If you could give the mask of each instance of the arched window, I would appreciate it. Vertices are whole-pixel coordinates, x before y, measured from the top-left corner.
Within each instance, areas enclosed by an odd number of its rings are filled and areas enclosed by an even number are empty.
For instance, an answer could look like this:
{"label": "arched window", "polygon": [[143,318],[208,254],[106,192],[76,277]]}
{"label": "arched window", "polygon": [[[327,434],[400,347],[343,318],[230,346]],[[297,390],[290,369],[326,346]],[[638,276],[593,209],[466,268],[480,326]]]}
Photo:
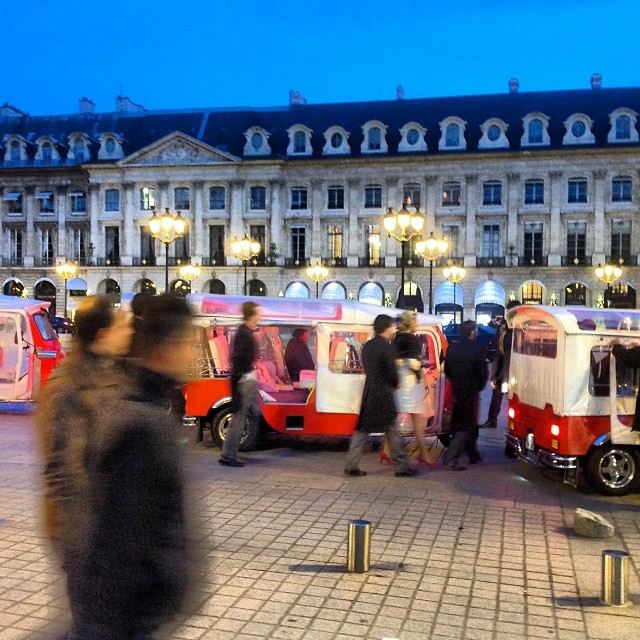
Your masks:
{"label": "arched window", "polygon": [[285,298],[304,299],[308,299],[310,296],[310,292],[308,287],[304,282],[296,281],[291,283],[286,287],[285,294]]}
{"label": "arched window", "polygon": [[265,283],[257,279],[250,279],[247,284],[248,291],[248,295],[253,296],[267,296],[267,289]]}
{"label": "arched window", "polygon": [[209,283],[209,293],[223,295],[226,293],[226,289],[225,285],[221,280],[217,279],[212,279]]}
{"label": "arched window", "polygon": [[344,300],[346,299],[347,295],[346,289],[342,283],[337,282],[333,281],[326,284],[322,289],[321,294],[321,298],[325,299]]}
{"label": "arched window", "polygon": [[466,140],[464,135],[465,129],[467,123],[459,117],[451,116],[446,118],[439,123],[440,131],[439,150],[443,151],[456,150],[466,150]]}
{"label": "arched window", "polygon": [[361,302],[378,305],[382,305],[384,300],[384,291],[381,285],[375,282],[368,282],[363,284],[359,291],[358,300]]}

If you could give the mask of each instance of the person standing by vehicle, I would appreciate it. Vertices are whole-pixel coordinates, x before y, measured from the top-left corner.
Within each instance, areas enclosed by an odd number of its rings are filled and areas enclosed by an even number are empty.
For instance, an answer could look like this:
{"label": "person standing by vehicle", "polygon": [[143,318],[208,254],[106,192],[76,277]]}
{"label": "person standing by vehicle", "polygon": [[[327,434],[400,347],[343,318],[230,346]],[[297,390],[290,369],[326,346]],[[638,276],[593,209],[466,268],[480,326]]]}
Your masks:
{"label": "person standing by vehicle", "polygon": [[[632,369],[640,369],[640,348],[637,344],[625,346],[617,339],[611,342],[612,350],[612,354],[618,362]],[[636,400],[635,412],[632,424],[631,431],[640,432],[640,388]]]}
{"label": "person standing by vehicle", "polygon": [[375,336],[365,344],[362,350],[362,363],[366,377],[359,417],[351,441],[344,472],[345,476],[356,477],[366,476],[366,472],[359,469],[359,464],[363,448],[368,439],[370,433],[384,431],[390,449],[396,477],[409,477],[417,474],[410,468],[407,454],[403,446],[396,426],[397,412],[394,395],[399,383],[398,372],[395,363],[395,349],[391,343],[395,330],[393,318],[385,314],[380,314],[375,318],[373,326]]}
{"label": "person standing by vehicle", "polygon": [[251,411],[255,412],[255,407],[257,403],[257,381],[254,369],[254,363],[258,354],[257,344],[253,334],[260,324],[262,316],[262,310],[259,304],[252,301],[247,301],[242,304],[243,323],[239,326],[234,340],[231,358],[231,378],[232,406],[233,414],[230,425],[226,432],[219,463],[224,466],[235,467],[241,467],[245,465],[236,458],[238,452],[242,435]]}
{"label": "person standing by vehicle", "polygon": [[[497,428],[497,421],[505,392],[503,385],[508,384],[510,362],[513,334],[513,329],[509,327],[505,318],[500,322],[497,344],[497,349],[493,371],[491,378],[491,385],[493,389],[487,419],[479,428]],[[522,304],[517,300],[512,300],[506,305],[506,311]]]}
{"label": "person standing by vehicle", "polygon": [[463,470],[467,467],[460,464],[459,457],[466,452],[470,462],[475,463],[482,460],[477,448],[478,429],[477,414],[480,393],[486,384],[488,376],[488,372],[483,350],[476,342],[478,330],[475,321],[465,321],[459,326],[460,340],[450,345],[445,358],[445,373],[451,384],[453,399],[451,422],[451,440],[445,455],[445,464],[455,470]]}

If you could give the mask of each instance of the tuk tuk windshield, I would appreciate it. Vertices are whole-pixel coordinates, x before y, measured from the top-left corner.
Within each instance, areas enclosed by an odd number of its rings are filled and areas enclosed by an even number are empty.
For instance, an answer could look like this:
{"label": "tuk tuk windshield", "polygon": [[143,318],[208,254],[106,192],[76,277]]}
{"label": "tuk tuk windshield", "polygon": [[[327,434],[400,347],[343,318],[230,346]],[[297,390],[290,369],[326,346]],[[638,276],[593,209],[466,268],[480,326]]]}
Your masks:
{"label": "tuk tuk windshield", "polygon": [[576,319],[578,328],[584,331],[609,330],[618,330],[623,331],[640,330],[640,311],[631,310],[593,309],[573,309],[567,309]]}

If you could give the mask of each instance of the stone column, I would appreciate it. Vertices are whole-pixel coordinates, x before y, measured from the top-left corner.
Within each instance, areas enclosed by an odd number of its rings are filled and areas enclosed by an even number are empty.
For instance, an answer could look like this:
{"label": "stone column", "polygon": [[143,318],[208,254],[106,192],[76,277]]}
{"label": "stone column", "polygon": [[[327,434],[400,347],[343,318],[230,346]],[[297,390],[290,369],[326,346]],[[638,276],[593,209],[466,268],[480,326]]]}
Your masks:
{"label": "stone column", "polygon": [[[522,193],[520,186],[521,175],[519,173],[511,172],[507,174],[507,183],[506,206],[507,214],[506,247],[502,246],[502,251],[505,256],[509,253],[509,247],[514,246],[514,252],[517,245],[518,217],[521,203],[523,202]],[[502,238],[506,238],[501,228]]]}
{"label": "stone column", "polygon": [[[25,192],[24,207],[26,223],[26,243],[24,257],[24,267],[34,267],[37,245],[37,240],[35,230],[35,186],[25,186]],[[64,231],[64,223],[61,231]]]}
{"label": "stone column", "polygon": [[203,251],[205,232],[203,224],[203,213],[206,200],[204,193],[204,181],[193,181],[193,227],[190,240],[191,246],[189,252],[193,263],[198,265],[202,264]]}
{"label": "stone column", "polygon": [[311,242],[308,250],[311,261],[314,262],[320,260],[322,255],[322,213],[324,212],[325,204],[324,183],[319,180],[311,180],[311,187],[312,191],[311,198],[311,213],[312,217],[311,228]]}
{"label": "stone column", "polygon": [[610,238],[610,234],[606,228],[605,221],[605,178],[608,173],[604,170],[597,170],[593,172],[594,190],[594,222],[592,234],[593,240],[593,264],[605,264],[607,248],[605,244],[605,237]]}
{"label": "stone column", "polygon": [[362,203],[362,182],[358,179],[353,179],[348,181],[348,232],[347,267],[358,267],[358,259],[361,252],[361,235],[362,229],[360,223],[360,215]]}
{"label": "stone column", "polygon": [[230,182],[231,191],[230,206],[230,215],[229,228],[230,240],[236,237],[241,238],[244,234],[244,224],[243,220],[244,208],[244,188],[245,182],[241,180],[235,180]]}
{"label": "stone column", "polygon": [[86,253],[89,265],[94,260],[99,241],[99,224],[98,219],[100,208],[100,201],[101,185],[97,184],[89,184],[89,196],[88,200],[89,204],[90,245],[93,245],[93,252],[90,246],[86,248]]}
{"label": "stone column", "polygon": [[[392,267],[399,266],[399,257],[401,254],[401,245],[395,238],[388,236],[381,221],[381,256],[384,260],[385,267]],[[400,179],[396,176],[386,178],[387,194],[387,202],[384,208],[383,216],[387,213],[387,209],[391,207],[395,213],[402,204],[402,193],[400,189]]]}
{"label": "stone column", "polygon": [[169,208],[171,211],[171,204],[168,191],[169,187],[169,181],[160,181],[157,183],[158,187],[158,197],[156,203],[156,210],[161,217],[165,212],[165,208]]}
{"label": "stone column", "polygon": [[562,234],[562,229],[561,216],[560,212],[564,202],[564,194],[563,173],[560,171],[549,171],[550,191],[549,195],[550,213],[550,237],[548,265],[556,267],[561,265],[565,244],[566,234]]}
{"label": "stone column", "polygon": [[425,192],[424,205],[422,210],[425,216],[425,225],[422,234],[423,238],[427,239],[433,230],[434,236],[439,238],[441,234],[438,232],[436,222],[436,213],[438,209],[437,175],[426,175],[424,179],[426,186]]}
{"label": "stone column", "polygon": [[465,175],[466,185],[466,200],[465,204],[466,214],[466,221],[465,226],[466,236],[464,262],[464,266],[468,268],[476,266],[476,258],[478,249],[476,238],[476,218],[478,207],[478,178],[477,174],[469,174]]}
{"label": "stone column", "polygon": [[135,237],[134,222],[135,208],[134,183],[128,182],[123,184],[125,192],[125,203],[122,211],[123,229],[123,234],[121,252],[121,264],[128,266],[132,265],[135,248]]}
{"label": "stone column", "polygon": [[271,200],[271,210],[269,230],[266,238],[267,246],[263,248],[265,255],[269,255],[269,243],[272,242],[276,244],[276,251],[281,257],[278,262],[281,261],[286,249],[283,245],[283,240],[285,236],[283,227],[284,209],[283,203],[286,201],[283,196],[284,182],[280,180],[274,180],[270,182]]}
{"label": "stone column", "polygon": [[58,186],[55,192],[54,209],[57,222],[57,245],[56,256],[57,262],[62,262],[66,260],[67,249],[66,226],[66,218],[68,207],[67,186]]}

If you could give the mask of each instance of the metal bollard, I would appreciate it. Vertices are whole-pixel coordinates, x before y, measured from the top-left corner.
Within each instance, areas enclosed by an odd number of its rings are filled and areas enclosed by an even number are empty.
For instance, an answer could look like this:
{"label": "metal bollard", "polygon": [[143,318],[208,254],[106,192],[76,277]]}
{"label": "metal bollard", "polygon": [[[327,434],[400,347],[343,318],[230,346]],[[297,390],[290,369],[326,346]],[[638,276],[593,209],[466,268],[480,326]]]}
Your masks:
{"label": "metal bollard", "polygon": [[601,601],[605,604],[613,606],[621,606],[627,604],[628,594],[628,553],[620,550],[604,550],[602,553],[602,572]]}
{"label": "metal bollard", "polygon": [[364,520],[350,520],[348,531],[347,568],[348,572],[364,573],[368,571],[370,567],[370,550],[371,522]]}

